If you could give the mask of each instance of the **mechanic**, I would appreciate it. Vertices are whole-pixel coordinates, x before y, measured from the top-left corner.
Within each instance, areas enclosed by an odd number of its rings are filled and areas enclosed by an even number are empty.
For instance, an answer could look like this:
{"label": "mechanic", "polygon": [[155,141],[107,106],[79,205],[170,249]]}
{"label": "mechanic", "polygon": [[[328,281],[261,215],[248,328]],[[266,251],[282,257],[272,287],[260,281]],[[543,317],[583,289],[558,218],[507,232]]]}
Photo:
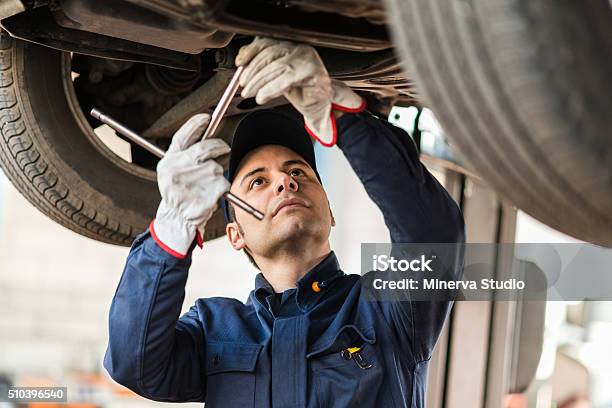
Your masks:
{"label": "mechanic", "polygon": [[[317,170],[311,135],[324,146],[339,146],[368,193],[381,210],[393,243],[464,243],[465,237],[463,217],[457,205],[419,160],[415,144],[406,132],[365,111],[365,101],[342,82],[331,80],[316,50],[311,46],[259,37],[241,49],[235,62],[246,67],[241,79],[242,95],[263,103],[283,95],[304,118],[304,124],[279,111],[263,110],[248,114],[236,128],[231,149],[220,139],[199,140],[210,118],[203,113],[192,117],[174,136],[167,154],[158,164],[158,182],[162,199],[155,219],[147,231],[135,238],[111,306],[109,320],[109,343],[103,365],[114,380],[148,399],[171,402],[201,401],[212,407],[423,407],[428,361],[452,302],[389,302],[364,300],[361,276],[343,273],[328,240],[335,221]],[[223,193],[229,190],[266,214],[262,222],[239,209],[224,204],[229,242],[237,250],[244,250],[260,271],[246,304],[236,299],[219,297],[198,299],[188,312],[180,316],[192,254]],[[230,160],[227,172],[214,160],[229,152]]]}

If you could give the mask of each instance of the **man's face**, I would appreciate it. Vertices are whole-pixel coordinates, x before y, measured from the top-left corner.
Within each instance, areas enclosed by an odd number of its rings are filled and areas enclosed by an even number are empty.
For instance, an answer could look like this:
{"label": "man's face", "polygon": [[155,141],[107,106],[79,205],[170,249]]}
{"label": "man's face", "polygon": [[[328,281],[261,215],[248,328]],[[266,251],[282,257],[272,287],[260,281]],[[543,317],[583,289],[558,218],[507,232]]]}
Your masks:
{"label": "man's face", "polygon": [[239,166],[229,190],[265,214],[264,220],[260,221],[234,206],[236,222],[228,223],[226,230],[231,244],[237,250],[247,247],[252,255],[271,256],[275,250],[293,245],[301,245],[311,240],[315,243],[327,242],[333,221],[327,197],[313,170],[300,155],[282,145],[266,145],[253,150],[246,155]]}

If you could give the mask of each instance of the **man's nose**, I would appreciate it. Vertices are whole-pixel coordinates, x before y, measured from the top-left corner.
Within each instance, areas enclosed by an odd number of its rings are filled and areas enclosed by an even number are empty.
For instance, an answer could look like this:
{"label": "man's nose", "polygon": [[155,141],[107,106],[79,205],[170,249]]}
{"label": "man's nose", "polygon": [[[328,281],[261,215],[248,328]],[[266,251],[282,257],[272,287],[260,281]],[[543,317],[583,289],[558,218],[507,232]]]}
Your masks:
{"label": "man's nose", "polygon": [[284,173],[277,178],[275,188],[276,193],[278,194],[282,193],[286,191],[298,191],[298,185],[296,181],[290,176]]}

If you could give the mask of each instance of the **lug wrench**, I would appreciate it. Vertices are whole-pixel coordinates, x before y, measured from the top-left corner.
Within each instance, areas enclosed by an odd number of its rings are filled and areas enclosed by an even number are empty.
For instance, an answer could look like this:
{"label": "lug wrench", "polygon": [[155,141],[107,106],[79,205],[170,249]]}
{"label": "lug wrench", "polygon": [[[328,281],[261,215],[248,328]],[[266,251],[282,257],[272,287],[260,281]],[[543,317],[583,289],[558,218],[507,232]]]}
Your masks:
{"label": "lug wrench", "polygon": [[[211,116],[210,122],[203,135],[202,140],[212,136],[217,129],[221,120],[228,108],[239,86],[239,78],[244,68],[244,66],[238,67],[229,84],[222,95],[218,105],[215,108]],[[148,141],[127,127],[101,112],[94,107],[89,114],[95,118],[142,147],[158,157],[163,158],[166,152]],[[223,197],[259,220],[263,220],[264,214],[240,198],[229,192],[225,192]]]}

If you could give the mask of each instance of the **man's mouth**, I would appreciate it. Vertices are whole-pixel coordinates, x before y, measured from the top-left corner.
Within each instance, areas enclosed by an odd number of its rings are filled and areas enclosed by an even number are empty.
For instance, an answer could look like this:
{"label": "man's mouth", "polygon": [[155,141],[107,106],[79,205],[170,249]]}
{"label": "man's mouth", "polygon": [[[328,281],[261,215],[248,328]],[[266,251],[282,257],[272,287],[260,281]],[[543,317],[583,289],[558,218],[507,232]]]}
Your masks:
{"label": "man's mouth", "polygon": [[272,216],[275,216],[280,210],[284,208],[303,207],[307,208],[308,206],[303,200],[296,198],[290,198],[282,201],[277,205],[273,212]]}

